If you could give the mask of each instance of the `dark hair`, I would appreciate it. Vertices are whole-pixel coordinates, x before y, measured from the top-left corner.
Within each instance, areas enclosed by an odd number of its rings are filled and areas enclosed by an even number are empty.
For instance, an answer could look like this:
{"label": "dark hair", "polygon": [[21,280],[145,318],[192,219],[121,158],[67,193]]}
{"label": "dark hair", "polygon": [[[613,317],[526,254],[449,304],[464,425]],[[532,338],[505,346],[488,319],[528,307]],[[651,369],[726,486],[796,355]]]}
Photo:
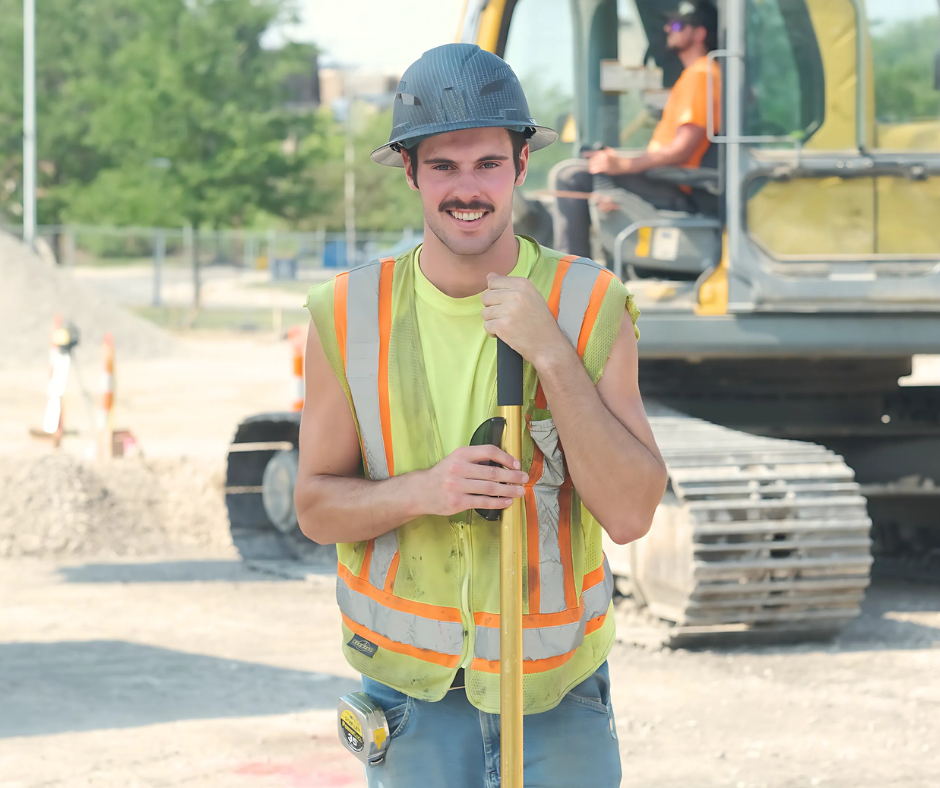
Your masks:
{"label": "dark hair", "polygon": [[[531,134],[529,129],[523,132],[507,129],[509,134],[512,146],[513,159],[517,178],[521,172],[521,153],[528,139]],[[417,153],[420,143],[410,148],[405,148],[412,166],[413,180],[415,186],[418,186],[417,174],[418,166],[418,158]]]}
{"label": "dark hair", "polygon": [[706,37],[704,41],[704,46],[708,52],[712,52],[718,48],[718,35],[716,30],[709,27],[705,27],[706,31]]}

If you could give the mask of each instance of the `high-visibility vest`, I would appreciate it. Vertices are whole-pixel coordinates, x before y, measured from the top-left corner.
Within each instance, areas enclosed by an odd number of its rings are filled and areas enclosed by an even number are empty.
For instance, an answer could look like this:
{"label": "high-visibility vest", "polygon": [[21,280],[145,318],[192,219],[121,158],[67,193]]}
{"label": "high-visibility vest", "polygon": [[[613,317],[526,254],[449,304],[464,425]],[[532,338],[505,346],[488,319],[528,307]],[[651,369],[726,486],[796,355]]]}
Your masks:
{"label": "high-visibility vest", "polygon": [[[466,665],[466,694],[475,707],[494,713],[499,710],[499,525],[466,511],[451,517],[423,515],[373,540],[338,545],[337,598],[342,615],[345,657],[356,670],[420,700],[439,701],[450,687],[458,667]],[[523,582],[524,709],[527,714],[549,710],[605,660],[615,637],[611,607],[613,579],[602,550],[600,525],[584,511],[567,470],[557,432],[533,367],[525,362],[522,467],[529,475],[524,500],[526,531]],[[364,473],[374,481],[432,467],[443,458],[426,378],[414,304],[414,251],[359,267],[311,289],[306,302],[326,354],[350,404],[360,439]],[[591,261],[541,248],[529,278],[544,296],[561,329],[582,358],[593,383],[598,381],[627,307],[637,314],[627,291],[615,276]],[[491,416],[497,410],[494,389]]]}

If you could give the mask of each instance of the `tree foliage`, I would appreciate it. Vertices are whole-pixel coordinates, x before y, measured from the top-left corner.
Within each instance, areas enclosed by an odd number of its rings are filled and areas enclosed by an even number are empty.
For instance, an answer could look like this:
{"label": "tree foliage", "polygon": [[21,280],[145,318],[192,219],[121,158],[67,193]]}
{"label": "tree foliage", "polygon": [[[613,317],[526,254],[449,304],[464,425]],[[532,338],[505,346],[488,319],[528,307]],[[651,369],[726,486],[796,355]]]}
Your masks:
{"label": "tree foliage", "polygon": [[[296,44],[275,51],[261,47],[263,33],[286,12],[286,0],[44,0],[37,9],[37,145],[40,164],[38,212],[40,223],[82,222],[156,225],[239,226],[264,213],[297,222],[331,199],[318,188],[315,163],[335,155],[335,145],[325,133],[327,121],[309,112],[288,109],[287,78],[312,70],[315,48]],[[4,180],[0,206],[9,209],[20,201],[22,78],[21,0],[0,0],[0,121],[0,175]]]}
{"label": "tree foliage", "polygon": [[926,19],[897,23],[872,32],[872,45],[874,68],[876,114],[879,121],[893,123],[940,119],[940,93],[934,87],[934,59],[940,47],[940,21],[935,15]]}

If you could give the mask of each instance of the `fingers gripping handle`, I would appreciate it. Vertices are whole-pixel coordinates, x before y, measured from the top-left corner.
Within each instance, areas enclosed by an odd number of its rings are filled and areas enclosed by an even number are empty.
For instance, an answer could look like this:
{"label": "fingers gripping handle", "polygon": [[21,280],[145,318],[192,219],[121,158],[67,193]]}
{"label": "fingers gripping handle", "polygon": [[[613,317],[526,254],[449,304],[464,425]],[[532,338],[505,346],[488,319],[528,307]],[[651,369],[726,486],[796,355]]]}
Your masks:
{"label": "fingers gripping handle", "polygon": [[521,406],[523,394],[523,364],[521,355],[515,351],[501,340],[497,338],[497,393],[499,406]]}

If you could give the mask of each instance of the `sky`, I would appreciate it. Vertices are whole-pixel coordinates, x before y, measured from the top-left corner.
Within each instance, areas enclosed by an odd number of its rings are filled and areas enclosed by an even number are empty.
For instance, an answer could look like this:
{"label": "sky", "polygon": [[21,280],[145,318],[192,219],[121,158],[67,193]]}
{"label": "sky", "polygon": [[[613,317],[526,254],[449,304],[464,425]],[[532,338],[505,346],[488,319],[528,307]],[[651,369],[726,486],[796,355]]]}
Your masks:
{"label": "sky", "polygon": [[[399,0],[398,4],[385,0],[295,0],[303,20],[301,24],[286,31],[286,36],[293,40],[313,41],[326,51],[323,63],[355,66],[368,70],[400,72],[428,48],[455,40],[465,0]],[[938,0],[865,0],[870,19],[891,22],[937,14]]]}
{"label": "sky", "polygon": [[328,53],[321,59],[325,63],[336,62],[369,70],[401,72],[427,49],[456,40],[457,29],[463,8],[463,0],[406,0],[396,3],[385,0],[296,0],[303,19],[303,24],[286,32],[291,40],[313,41]]}

